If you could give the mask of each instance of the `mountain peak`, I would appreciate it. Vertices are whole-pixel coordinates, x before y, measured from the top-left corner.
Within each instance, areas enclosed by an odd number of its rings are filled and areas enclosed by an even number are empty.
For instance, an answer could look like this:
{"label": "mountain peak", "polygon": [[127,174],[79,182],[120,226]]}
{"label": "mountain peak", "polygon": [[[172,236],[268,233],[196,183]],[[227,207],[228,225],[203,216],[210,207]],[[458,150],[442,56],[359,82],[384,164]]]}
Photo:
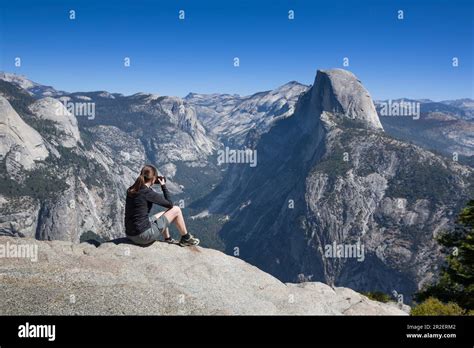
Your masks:
{"label": "mountain peak", "polygon": [[50,96],[54,97],[63,95],[68,93],[61,91],[59,91],[50,86],[42,85],[33,81],[29,79],[23,75],[17,75],[17,74],[0,71],[0,80],[2,80],[13,84],[27,91],[30,95],[38,97],[46,97]]}
{"label": "mountain peak", "polygon": [[284,83],[286,84],[280,86],[272,91],[269,93],[276,94],[291,95],[300,94],[304,92],[308,89],[308,86],[300,83],[297,81],[291,81],[287,83]]}
{"label": "mountain peak", "polygon": [[352,72],[341,69],[331,69],[329,70],[318,70],[312,90],[312,102],[319,106],[321,111],[325,111],[343,115],[349,118],[364,121],[369,128],[384,130],[378,117],[373,101],[369,93],[358,79]]}
{"label": "mountain peak", "polygon": [[28,89],[33,87],[37,84],[26,78],[26,76],[22,75],[18,75],[10,73],[0,71],[0,79],[9,82],[13,83],[24,89]]}

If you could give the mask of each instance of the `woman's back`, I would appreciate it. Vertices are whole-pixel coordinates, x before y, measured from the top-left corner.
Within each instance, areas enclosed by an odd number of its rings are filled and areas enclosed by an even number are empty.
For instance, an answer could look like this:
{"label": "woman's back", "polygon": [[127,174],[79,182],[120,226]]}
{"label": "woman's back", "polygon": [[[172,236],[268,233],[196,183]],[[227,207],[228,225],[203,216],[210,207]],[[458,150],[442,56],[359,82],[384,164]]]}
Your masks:
{"label": "woman's back", "polygon": [[127,235],[135,236],[150,228],[149,214],[151,210],[153,203],[160,205],[169,209],[173,207],[173,204],[169,197],[168,189],[163,185],[163,196],[154,191],[152,188],[144,185],[135,193],[127,193],[125,208],[125,227]]}

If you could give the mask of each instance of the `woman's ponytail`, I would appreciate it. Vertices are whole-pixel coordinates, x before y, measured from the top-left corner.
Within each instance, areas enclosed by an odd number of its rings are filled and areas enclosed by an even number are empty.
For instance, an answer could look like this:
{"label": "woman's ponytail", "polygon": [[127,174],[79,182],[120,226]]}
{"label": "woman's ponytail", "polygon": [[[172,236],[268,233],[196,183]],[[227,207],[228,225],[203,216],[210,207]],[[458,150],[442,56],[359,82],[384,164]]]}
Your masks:
{"label": "woman's ponytail", "polygon": [[139,176],[138,177],[132,186],[128,187],[127,194],[131,195],[135,194],[144,186],[147,181],[153,180],[153,183],[158,174],[157,170],[154,166],[150,165],[145,165],[142,169]]}

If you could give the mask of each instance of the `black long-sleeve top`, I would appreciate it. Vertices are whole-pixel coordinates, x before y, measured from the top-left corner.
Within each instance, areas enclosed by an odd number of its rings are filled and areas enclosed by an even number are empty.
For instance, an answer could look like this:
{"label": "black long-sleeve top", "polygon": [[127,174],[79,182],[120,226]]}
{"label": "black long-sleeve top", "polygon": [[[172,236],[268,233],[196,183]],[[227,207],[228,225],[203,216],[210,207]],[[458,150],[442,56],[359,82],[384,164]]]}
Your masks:
{"label": "black long-sleeve top", "polygon": [[159,194],[150,187],[144,186],[135,194],[127,194],[125,209],[125,224],[126,234],[132,236],[138,235],[151,227],[149,219],[149,214],[154,203],[167,208],[172,208],[173,206],[168,190],[165,185],[161,186],[163,195]]}

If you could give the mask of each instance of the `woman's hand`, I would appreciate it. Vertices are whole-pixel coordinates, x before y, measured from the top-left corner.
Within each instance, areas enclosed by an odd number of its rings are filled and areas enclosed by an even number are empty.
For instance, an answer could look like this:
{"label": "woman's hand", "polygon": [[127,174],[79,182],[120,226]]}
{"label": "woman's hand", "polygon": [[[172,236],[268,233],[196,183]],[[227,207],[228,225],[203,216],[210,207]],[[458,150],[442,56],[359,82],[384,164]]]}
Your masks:
{"label": "woman's hand", "polygon": [[157,177],[155,182],[159,183],[162,186],[164,186],[166,182],[166,178],[163,176],[159,176]]}

